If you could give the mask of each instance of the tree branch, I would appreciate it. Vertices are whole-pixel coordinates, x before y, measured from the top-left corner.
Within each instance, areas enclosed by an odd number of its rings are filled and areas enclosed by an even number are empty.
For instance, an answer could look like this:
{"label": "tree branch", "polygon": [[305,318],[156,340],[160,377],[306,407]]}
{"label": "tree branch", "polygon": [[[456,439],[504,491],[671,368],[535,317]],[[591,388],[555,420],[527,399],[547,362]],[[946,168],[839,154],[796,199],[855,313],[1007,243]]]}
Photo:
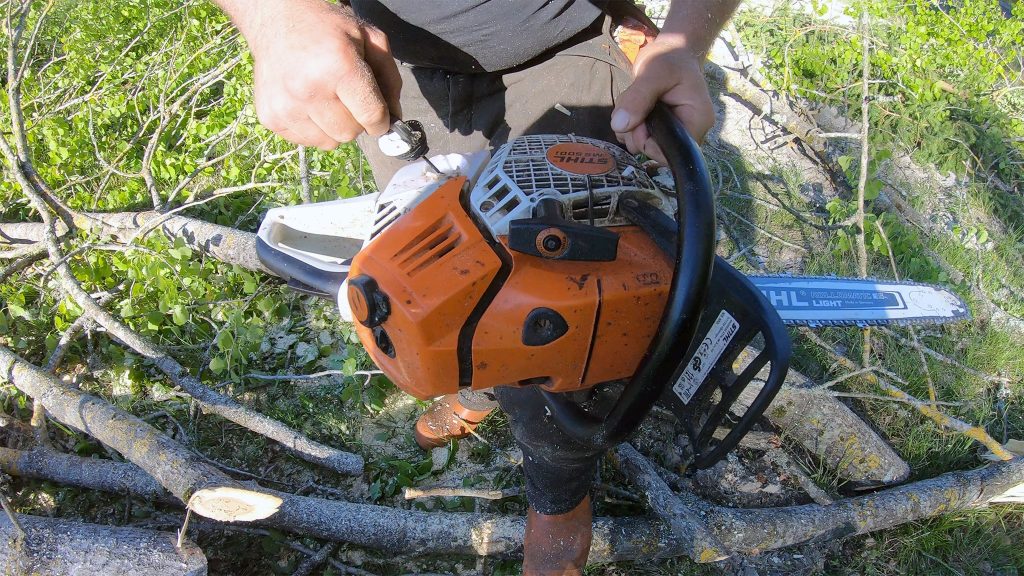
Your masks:
{"label": "tree branch", "polygon": [[[953,417],[947,415],[928,403],[920,400],[908,394],[898,387],[880,377],[874,372],[865,372],[860,377],[879,388],[891,397],[914,406],[920,413],[934,422],[941,427],[958,432],[982,444],[998,457],[1003,460],[1014,460],[1013,454],[1004,449],[1000,443],[994,439],[981,426],[974,426]],[[820,346],[838,363],[849,370],[856,371],[862,369],[859,365],[847,357],[839,353],[831,346],[811,331],[805,328],[801,328],[801,333]]]}
{"label": "tree branch", "polygon": [[189,540],[180,547],[175,547],[173,534],[137,528],[107,526],[54,518],[20,515],[19,519],[28,534],[23,542],[18,542],[9,523],[0,519],[0,574],[49,574],[54,575],[87,574],[95,576],[111,576],[129,574],[145,574],[151,576],[203,576],[207,574],[207,560],[201,549]]}
{"label": "tree branch", "polygon": [[[754,554],[823,538],[838,538],[888,528],[905,523],[985,505],[1024,483],[1024,460],[1018,459],[968,471],[955,472],[825,506],[816,504],[764,509],[737,509],[715,506],[690,494],[679,494],[690,509],[711,520],[706,524],[712,535],[735,554]],[[520,554],[525,523],[523,517],[470,513],[425,512],[275,493],[284,501],[278,513],[255,523],[307,536],[381,549],[393,554],[452,554],[510,556]],[[595,518],[593,543],[589,561],[593,563],[643,559],[648,560],[682,556],[694,548],[693,542],[678,538],[663,523],[651,517]],[[65,475],[64,483],[83,486]],[[108,466],[117,463],[95,460]],[[134,465],[118,464],[119,469]]]}
{"label": "tree branch", "polygon": [[41,402],[54,419],[88,434],[117,451],[144,470],[172,494],[200,514],[218,520],[250,520],[263,518],[273,513],[280,502],[274,496],[246,489],[143,421],[94,396],[63,386],[56,378],[22,359],[0,345],[0,374],[18,389]]}

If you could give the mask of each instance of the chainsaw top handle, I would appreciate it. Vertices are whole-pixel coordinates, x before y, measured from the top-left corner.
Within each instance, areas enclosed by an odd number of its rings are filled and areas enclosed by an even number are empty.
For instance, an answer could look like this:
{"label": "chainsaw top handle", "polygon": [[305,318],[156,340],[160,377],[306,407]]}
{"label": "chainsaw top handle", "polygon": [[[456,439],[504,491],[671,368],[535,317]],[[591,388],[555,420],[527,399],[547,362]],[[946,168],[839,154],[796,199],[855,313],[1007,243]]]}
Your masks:
{"label": "chainsaw top handle", "polygon": [[697,331],[713,268],[715,251],[716,223],[713,191],[706,164],[699,146],[665,104],[657,103],[647,120],[649,132],[660,147],[675,178],[678,216],[673,275],[668,297],[658,330],[636,371],[611,409],[602,419],[583,410],[565,396],[535,388],[543,396],[557,424],[579,443],[599,449],[607,449],[621,442],[637,428],[666,388],[670,386],[683,353],[688,350]]}

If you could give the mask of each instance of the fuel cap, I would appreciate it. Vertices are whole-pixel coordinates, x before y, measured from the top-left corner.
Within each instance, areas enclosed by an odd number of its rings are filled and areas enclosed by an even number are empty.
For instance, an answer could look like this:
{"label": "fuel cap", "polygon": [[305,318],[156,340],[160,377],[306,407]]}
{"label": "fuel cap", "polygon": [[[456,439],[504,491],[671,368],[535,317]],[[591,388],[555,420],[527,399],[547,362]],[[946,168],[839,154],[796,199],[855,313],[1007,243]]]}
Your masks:
{"label": "fuel cap", "polygon": [[366,275],[360,275],[348,280],[348,297],[351,310],[355,319],[368,328],[374,328],[384,322],[390,314],[390,305],[387,296],[382,292],[374,279]]}

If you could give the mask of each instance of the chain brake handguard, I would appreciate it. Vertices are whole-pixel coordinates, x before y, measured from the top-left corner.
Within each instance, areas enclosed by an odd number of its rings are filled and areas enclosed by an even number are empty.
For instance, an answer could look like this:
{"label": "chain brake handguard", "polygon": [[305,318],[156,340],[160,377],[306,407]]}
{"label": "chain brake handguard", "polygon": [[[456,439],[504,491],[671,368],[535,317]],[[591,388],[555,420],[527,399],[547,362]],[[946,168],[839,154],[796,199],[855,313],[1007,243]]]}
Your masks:
{"label": "chain brake handguard", "polygon": [[[700,469],[712,466],[734,448],[767,408],[783,384],[788,371],[791,354],[791,339],[778,313],[759,290],[741,273],[720,257],[716,257],[696,339],[692,343],[672,378],[673,387],[666,386],[660,402],[676,415],[687,434],[691,448],[690,469]],[[631,194],[624,194],[620,200],[622,212],[633,223],[648,233],[658,247],[670,257],[675,257],[676,223],[661,211]],[[735,401],[769,364],[770,369],[756,397],[740,415]],[[726,422],[731,411],[738,419],[724,438],[717,440],[713,433]],[[760,335],[760,350],[752,357],[740,358]],[[683,379],[684,373],[695,374],[700,378]],[[700,352],[700,361],[694,363]],[[738,374],[735,368],[741,364]]]}
{"label": "chain brake handguard", "polygon": [[[637,198],[624,193],[619,201],[624,215],[649,234],[658,246],[675,262],[671,287],[659,330],[637,370],[609,411],[601,417],[583,410],[563,395],[535,389],[542,395],[556,424],[577,442],[596,448],[607,449],[631,436],[660,396],[673,407],[689,436],[693,453],[690,463],[694,469],[711,466],[735,446],[767,408],[786,378],[792,346],[782,321],[761,293],[733,267],[714,255],[715,233],[714,200],[706,164],[697,144],[664,105],[657,104],[648,120],[648,127],[665,154],[676,181],[678,222]],[[768,363],[772,365],[762,389],[725,438],[713,445],[714,431],[724,421],[742,392]],[[701,356],[712,365],[697,371],[686,394],[678,396],[672,387],[688,370],[710,331],[717,329],[720,333],[714,354]],[[765,347],[737,375],[733,370],[734,361],[759,334]],[[688,347],[684,363],[675,362],[677,350]],[[728,316],[723,333],[723,311]]]}

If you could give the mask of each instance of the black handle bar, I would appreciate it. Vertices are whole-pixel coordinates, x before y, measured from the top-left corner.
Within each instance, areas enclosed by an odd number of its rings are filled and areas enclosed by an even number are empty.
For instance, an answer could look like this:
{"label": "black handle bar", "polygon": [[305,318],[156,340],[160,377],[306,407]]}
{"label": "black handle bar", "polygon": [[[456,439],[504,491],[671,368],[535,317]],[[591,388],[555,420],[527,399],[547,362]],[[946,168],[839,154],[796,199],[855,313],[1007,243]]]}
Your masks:
{"label": "black handle bar", "polygon": [[635,430],[673,379],[681,353],[689,349],[698,327],[713,268],[716,228],[713,191],[705,161],[698,145],[664,103],[657,103],[647,120],[648,129],[662,151],[675,178],[678,215],[673,278],[662,318],[657,332],[638,368],[615,404],[604,418],[598,418],[584,411],[565,396],[535,388],[544,398],[556,422],[565,431],[580,443],[605,450],[619,443]]}

